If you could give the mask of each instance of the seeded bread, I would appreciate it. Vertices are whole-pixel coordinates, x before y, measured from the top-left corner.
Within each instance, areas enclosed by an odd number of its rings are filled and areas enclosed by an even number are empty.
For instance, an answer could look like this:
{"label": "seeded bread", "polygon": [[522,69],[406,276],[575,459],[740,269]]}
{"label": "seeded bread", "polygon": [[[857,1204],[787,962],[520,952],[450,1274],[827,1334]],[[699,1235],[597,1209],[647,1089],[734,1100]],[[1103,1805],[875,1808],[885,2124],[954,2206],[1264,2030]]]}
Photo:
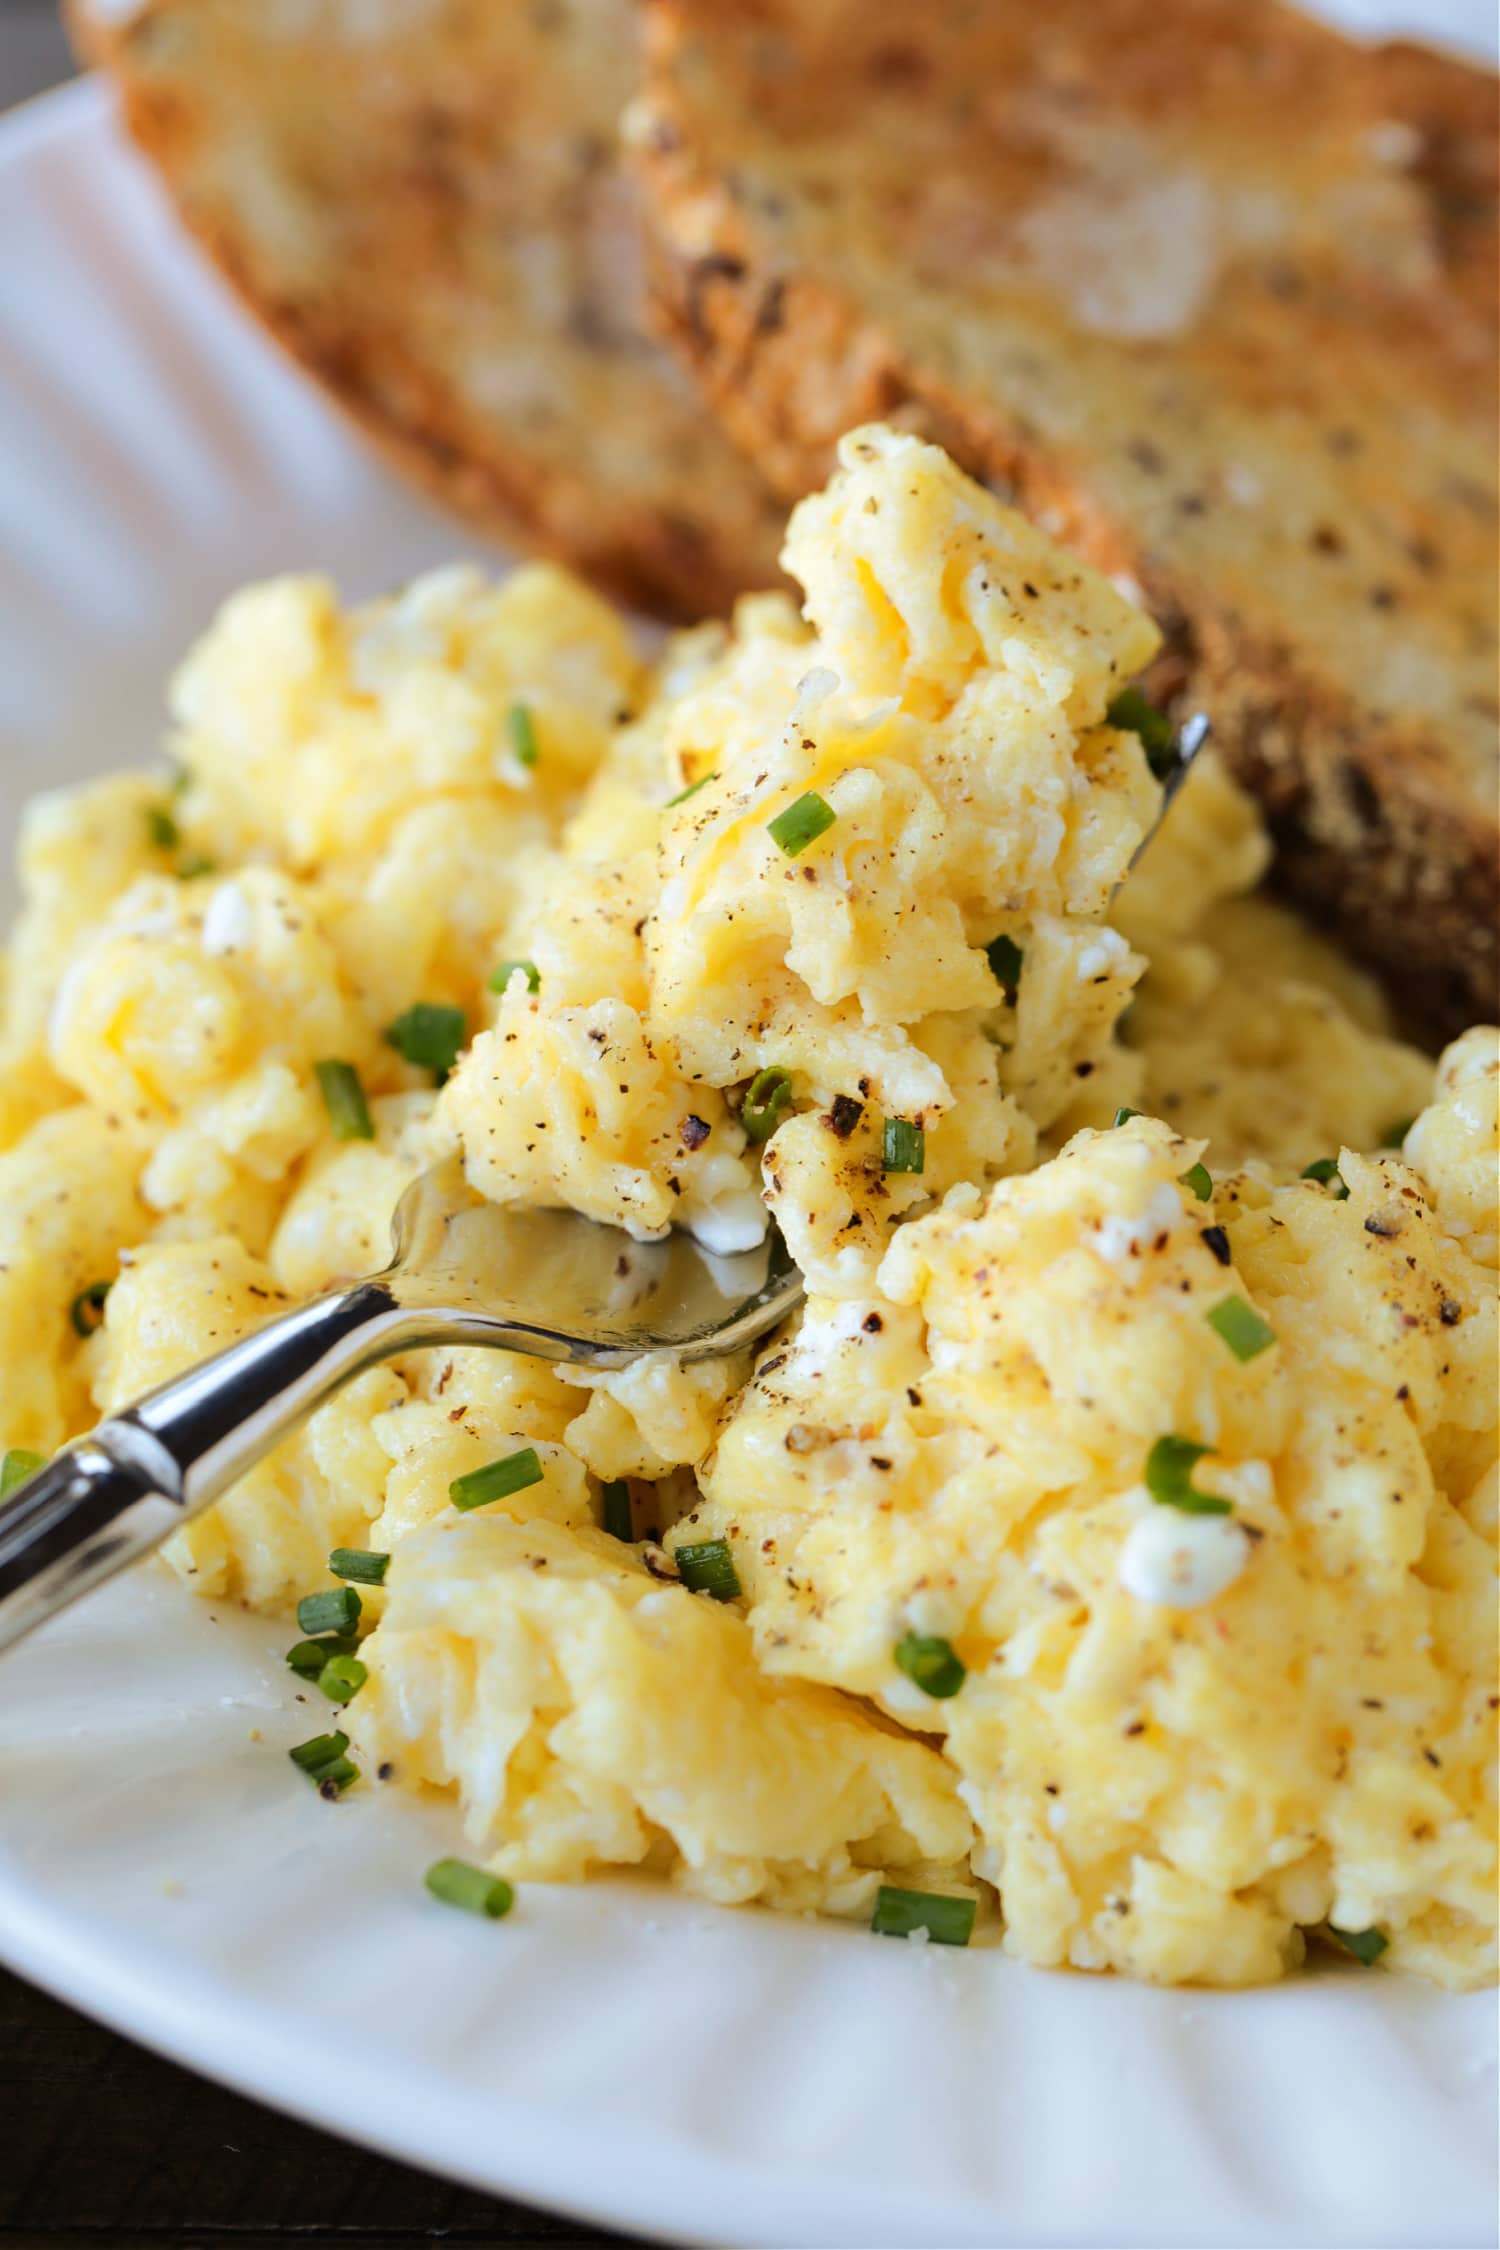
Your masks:
{"label": "seeded bread", "polygon": [[532,0],[530,5],[398,0],[152,0],[126,18],[100,0],[74,8],[75,39],[115,77],[130,131],[159,168],[189,227],[273,332],[396,459],[480,525],[551,552],[638,606],[677,616],[722,609],[739,589],[775,582],[781,510],[704,410],[689,379],[643,332],[641,251],[634,191],[617,161],[617,113],[637,82],[637,23],[627,0]]}
{"label": "seeded bread", "polygon": [[628,137],[648,195],[658,315],[736,438],[787,497],[821,482],[842,429],[881,416],[928,433],[1102,566],[1135,584],[1168,633],[1158,692],[1212,712],[1220,745],[1267,806],[1285,885],[1385,971],[1413,1023],[1433,1037],[1499,1010],[1496,727],[1496,87],[1492,76],[1407,45],[1365,49],[1269,0],[968,0],[917,10],[907,0],[651,0],[646,94],[628,116]]}

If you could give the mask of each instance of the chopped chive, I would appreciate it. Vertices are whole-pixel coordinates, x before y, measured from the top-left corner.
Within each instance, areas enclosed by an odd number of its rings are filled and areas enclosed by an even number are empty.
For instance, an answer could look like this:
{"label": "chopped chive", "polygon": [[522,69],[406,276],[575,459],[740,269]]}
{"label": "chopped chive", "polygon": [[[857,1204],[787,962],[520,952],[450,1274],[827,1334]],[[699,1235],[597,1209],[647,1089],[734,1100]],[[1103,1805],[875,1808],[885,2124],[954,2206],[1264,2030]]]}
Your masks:
{"label": "chopped chive", "polygon": [[342,1757],[312,1775],[322,1797],[331,1801],[341,1795],[343,1791],[359,1778],[359,1770],[349,1758]]}
{"label": "chopped chive", "polygon": [[177,822],[165,805],[151,804],[144,809],[144,818],[148,839],[153,848],[163,851],[174,851],[180,844],[180,832]]}
{"label": "chopped chive", "polygon": [[338,1655],[330,1658],[317,1675],[318,1686],[330,1701],[346,1705],[356,1694],[368,1679],[368,1667],[355,1655]]}
{"label": "chopped chive", "polygon": [[322,1766],[343,1755],[348,1749],[350,1739],[341,1731],[333,1731],[292,1747],[289,1752],[292,1762],[307,1772],[315,1772]]}
{"label": "chopped chive", "polygon": [[444,1903],[492,1919],[504,1918],[514,1904],[514,1891],[508,1882],[466,1862],[451,1858],[438,1861],[427,1869],[424,1879],[426,1887],[433,1896]]}
{"label": "chopped chive", "polygon": [[1120,1107],[1116,1111],[1112,1121],[1112,1128],[1118,1128],[1130,1121],[1143,1115],[1141,1111],[1128,1107]]}
{"label": "chopped chive", "polygon": [[544,1473],[535,1447],[528,1446],[452,1481],[449,1486],[450,1500],[455,1508],[467,1512],[518,1492],[542,1481]]}
{"label": "chopped chive", "polygon": [[920,1635],[909,1630],[896,1645],[893,1653],[896,1665],[922,1692],[935,1699],[947,1699],[957,1694],[966,1677],[966,1668],[947,1638]]}
{"label": "chopped chive", "polygon": [[358,1592],[351,1585],[342,1585],[337,1588],[312,1594],[299,1601],[296,1611],[297,1624],[304,1634],[315,1635],[328,1632],[351,1633],[361,1616],[362,1603]]}
{"label": "chopped chive", "polygon": [[1018,986],[1024,962],[1024,951],[1010,936],[1002,934],[994,938],[986,948],[986,957],[992,973],[1000,985],[1013,994]]}
{"label": "chopped chive", "polygon": [[358,1777],[358,1768],[347,1758],[348,1736],[337,1730],[292,1747],[289,1753],[292,1762],[305,1772],[326,1798],[335,1798]]}
{"label": "chopped chive", "polygon": [[622,1479],[605,1481],[601,1493],[603,1529],[611,1536],[626,1543],[632,1543],[634,1539],[633,1515],[628,1484]]}
{"label": "chopped chive", "polygon": [[1416,1115],[1412,1115],[1391,1123],[1383,1130],[1378,1146],[1400,1151],[1408,1135],[1417,1121]]}
{"label": "chopped chive", "polygon": [[1235,1293],[1223,1299],[1206,1313],[1206,1320],[1239,1361],[1246,1363],[1276,1343],[1275,1332],[1242,1295]]}
{"label": "chopped chive", "polygon": [[449,1075],[467,1038],[465,1012],[456,1006],[418,1001],[391,1023],[384,1034],[387,1041],[409,1063],[432,1070],[440,1084]]}
{"label": "chopped chive", "polygon": [[523,703],[516,703],[511,706],[507,714],[506,726],[511,748],[516,758],[524,767],[535,768],[540,757],[533,716],[528,706]]}
{"label": "chopped chive", "polygon": [[176,877],[182,881],[193,880],[217,872],[219,862],[211,856],[199,853],[186,855],[178,862],[174,870]]}
{"label": "chopped chive", "polygon": [[193,772],[186,764],[177,763],[167,784],[169,798],[176,800],[181,798],[193,784]]}
{"label": "chopped chive", "polygon": [[113,1284],[105,1280],[93,1283],[75,1296],[70,1307],[71,1322],[76,1335],[85,1339],[96,1333],[103,1323],[105,1302]]}
{"label": "chopped chive", "polygon": [[1339,1171],[1337,1161],[1329,1156],[1314,1161],[1303,1168],[1300,1177],[1328,1186],[1335,1200],[1348,1200],[1349,1191]]}
{"label": "chopped chive", "polygon": [[1387,1934],[1377,1927],[1351,1932],[1327,1924],[1328,1933],[1345,1950],[1365,1966],[1373,1965],[1388,1948],[1390,1942]]}
{"label": "chopped chive", "polygon": [[870,1926],[874,1934],[908,1938],[915,1930],[924,1929],[933,1942],[958,1946],[968,1946],[976,1916],[977,1902],[974,1898],[919,1891],[883,1884],[879,1888]]}
{"label": "chopped chive", "polygon": [[1181,1184],[1188,1188],[1200,1201],[1210,1201],[1213,1194],[1213,1185],[1212,1178],[1206,1166],[1200,1162],[1192,1166],[1181,1178]]}
{"label": "chopped chive", "polygon": [[13,1448],[6,1451],[0,1465],[0,1499],[4,1498],[46,1466],[46,1456],[28,1449]]}
{"label": "chopped chive", "polygon": [[304,1771],[325,1798],[334,1799],[359,1777],[358,1769],[347,1756],[348,1736],[337,1730],[293,1747],[289,1752],[292,1762]]}
{"label": "chopped chive", "polygon": [[506,990],[511,976],[518,971],[524,972],[528,989],[532,993],[539,991],[541,979],[537,966],[529,960],[517,959],[501,961],[490,974],[488,981],[488,989],[501,994]]}
{"label": "chopped chive", "polygon": [[1175,763],[1176,749],[1174,729],[1168,717],[1151,703],[1139,687],[1129,686],[1118,692],[1107,706],[1106,717],[1110,725],[1138,736],[1152,774],[1159,780],[1164,779]]}
{"label": "chopped chive", "polygon": [[740,1118],[742,1128],[752,1143],[761,1143],[770,1137],[792,1104],[792,1089],[790,1072],[777,1066],[770,1066],[761,1070],[752,1080],[742,1100]]}
{"label": "chopped chive", "polygon": [[738,1598],[742,1590],[732,1553],[726,1540],[719,1538],[678,1546],[674,1557],[683,1585],[692,1591],[706,1594],[715,1600],[726,1601]]}
{"label": "chopped chive", "polygon": [[1198,1461],[1212,1449],[1172,1433],[1157,1439],[1147,1458],[1144,1475],[1146,1486],[1155,1501],[1191,1514],[1216,1515],[1232,1513],[1231,1503],[1225,1499],[1199,1492],[1191,1483],[1192,1471]]}
{"label": "chopped chive", "polygon": [[315,1063],[315,1073],[335,1138],[342,1140],[374,1140],[375,1133],[368,1105],[356,1068],[349,1062],[329,1059]]}
{"label": "chopped chive", "polygon": [[717,772],[710,772],[691,783],[667,801],[666,809],[672,809],[686,802],[718,777]]}
{"label": "chopped chive", "polygon": [[326,1635],[315,1639],[305,1639],[293,1645],[287,1652],[285,1660],[289,1668],[302,1677],[317,1678],[332,1657],[354,1655],[358,1646],[358,1640],[352,1635]]}
{"label": "chopped chive", "polygon": [[925,1132],[923,1127],[908,1120],[888,1117],[883,1121],[882,1150],[883,1169],[887,1173],[923,1174],[925,1167]]}
{"label": "chopped chive", "polygon": [[796,858],[816,839],[836,823],[837,813],[818,792],[809,791],[803,794],[768,824],[768,832],[781,851],[789,858]]}
{"label": "chopped chive", "polygon": [[362,1584],[379,1585],[384,1583],[390,1560],[390,1553],[337,1547],[330,1554],[328,1564],[330,1572],[337,1578]]}

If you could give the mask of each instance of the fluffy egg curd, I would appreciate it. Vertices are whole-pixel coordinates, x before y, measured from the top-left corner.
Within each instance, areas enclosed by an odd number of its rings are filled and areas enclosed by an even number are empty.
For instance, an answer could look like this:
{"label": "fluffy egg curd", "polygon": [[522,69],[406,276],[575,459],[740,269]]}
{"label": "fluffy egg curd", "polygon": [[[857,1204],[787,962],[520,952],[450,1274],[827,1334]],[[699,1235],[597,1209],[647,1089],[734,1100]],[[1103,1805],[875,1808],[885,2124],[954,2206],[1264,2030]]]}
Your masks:
{"label": "fluffy egg curd", "polygon": [[954,1942],[991,1930],[1021,1959],[1174,1983],[1249,1985],[1295,1968],[1310,1938],[1461,1988],[1495,1973],[1497,1033],[1475,1029],[1434,1064],[1394,1039],[1372,984],[1256,889],[1269,853],[1254,807],[1205,755],[1160,827],[1162,722],[1130,685],[1159,644],[1145,616],[924,443],[874,428],[845,439],[832,483],[793,513],[783,560],[805,597],[759,596],[643,663],[619,618],[560,570],[444,570],[352,611],[314,577],[257,585],[231,599],[172,682],[171,768],[43,796],[25,816],[0,1070],[0,1298],[8,1481],[110,1410],[310,1293],[385,1262],[393,1203],[423,1165],[456,1152],[486,1198],[569,1206],[645,1240],[682,1226],[722,1252],[757,1244],[774,1217],[808,1281],[806,1307],[753,1356],[685,1369],[662,1356],[604,1375],[479,1350],[421,1351],[352,1381],[168,1550],[197,1591],[302,1618],[290,1662],[343,1708],[336,1734],[296,1755],[330,1796],[359,1778],[455,1794],[477,1859],[512,1881],[647,1867],[705,1898],[832,1914]]}

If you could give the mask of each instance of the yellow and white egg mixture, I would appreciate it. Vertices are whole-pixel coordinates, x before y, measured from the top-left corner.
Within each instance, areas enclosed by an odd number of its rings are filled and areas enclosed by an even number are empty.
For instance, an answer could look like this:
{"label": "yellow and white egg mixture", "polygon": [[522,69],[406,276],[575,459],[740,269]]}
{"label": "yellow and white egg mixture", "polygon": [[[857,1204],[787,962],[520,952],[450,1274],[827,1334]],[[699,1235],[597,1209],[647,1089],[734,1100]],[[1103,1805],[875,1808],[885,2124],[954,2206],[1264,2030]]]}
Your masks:
{"label": "yellow and white egg mixture", "polygon": [[[1162,795],[1120,692],[1156,649],[1155,628],[1116,593],[916,440],[873,429],[846,438],[832,485],[795,511],[784,557],[807,602],[758,596],[643,666],[618,618],[559,570],[442,571],[351,613],[311,578],[254,587],[231,600],[173,682],[173,777],[119,777],[37,801],[21,836],[24,897],[6,971],[0,1203],[4,1445],[45,1455],[105,1412],[318,1287],[383,1263],[393,1202],[421,1165],[455,1149],[485,1196],[567,1204],[647,1238],[684,1224],[721,1250],[758,1242],[772,1211],[809,1281],[806,1309],[749,1361],[589,1375],[483,1351],[422,1352],[357,1379],[170,1548],[198,1590],[290,1614],[342,1546],[391,1557],[384,1585],[363,1587],[362,1684],[341,1719],[363,1773],[457,1792],[476,1854],[507,1875],[550,1880],[642,1864],[707,1897],[867,1918],[880,1885],[974,1899],[1025,1960],[1230,1985],[1278,1976],[1329,1926],[1365,1955],[1460,1986],[1494,1974],[1497,1035],[1475,1030],[1434,1065],[1390,1037],[1373,987],[1254,889],[1268,850],[1252,807],[1205,758],[1142,856]],[[488,1464],[533,1455],[530,1481],[470,1511],[451,1488]],[[687,1565],[707,1545],[721,1601]]]}

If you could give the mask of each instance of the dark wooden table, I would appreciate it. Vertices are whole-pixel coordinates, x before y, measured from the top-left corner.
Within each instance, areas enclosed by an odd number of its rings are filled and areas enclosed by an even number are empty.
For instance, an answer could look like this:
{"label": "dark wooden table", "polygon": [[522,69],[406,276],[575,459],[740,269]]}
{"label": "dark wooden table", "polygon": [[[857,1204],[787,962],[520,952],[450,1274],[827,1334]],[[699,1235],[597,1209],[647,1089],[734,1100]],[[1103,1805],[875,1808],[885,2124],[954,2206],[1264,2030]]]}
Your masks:
{"label": "dark wooden table", "polygon": [[[333,2242],[358,2250],[391,2250],[437,2234],[462,2244],[606,2246],[622,2238],[462,2190],[297,2125],[151,2056],[0,1971],[0,2250],[110,2250],[128,2244],[147,2250],[206,2250],[217,2241],[244,2250]],[[68,75],[71,63],[51,0],[0,0],[0,112]]]}

